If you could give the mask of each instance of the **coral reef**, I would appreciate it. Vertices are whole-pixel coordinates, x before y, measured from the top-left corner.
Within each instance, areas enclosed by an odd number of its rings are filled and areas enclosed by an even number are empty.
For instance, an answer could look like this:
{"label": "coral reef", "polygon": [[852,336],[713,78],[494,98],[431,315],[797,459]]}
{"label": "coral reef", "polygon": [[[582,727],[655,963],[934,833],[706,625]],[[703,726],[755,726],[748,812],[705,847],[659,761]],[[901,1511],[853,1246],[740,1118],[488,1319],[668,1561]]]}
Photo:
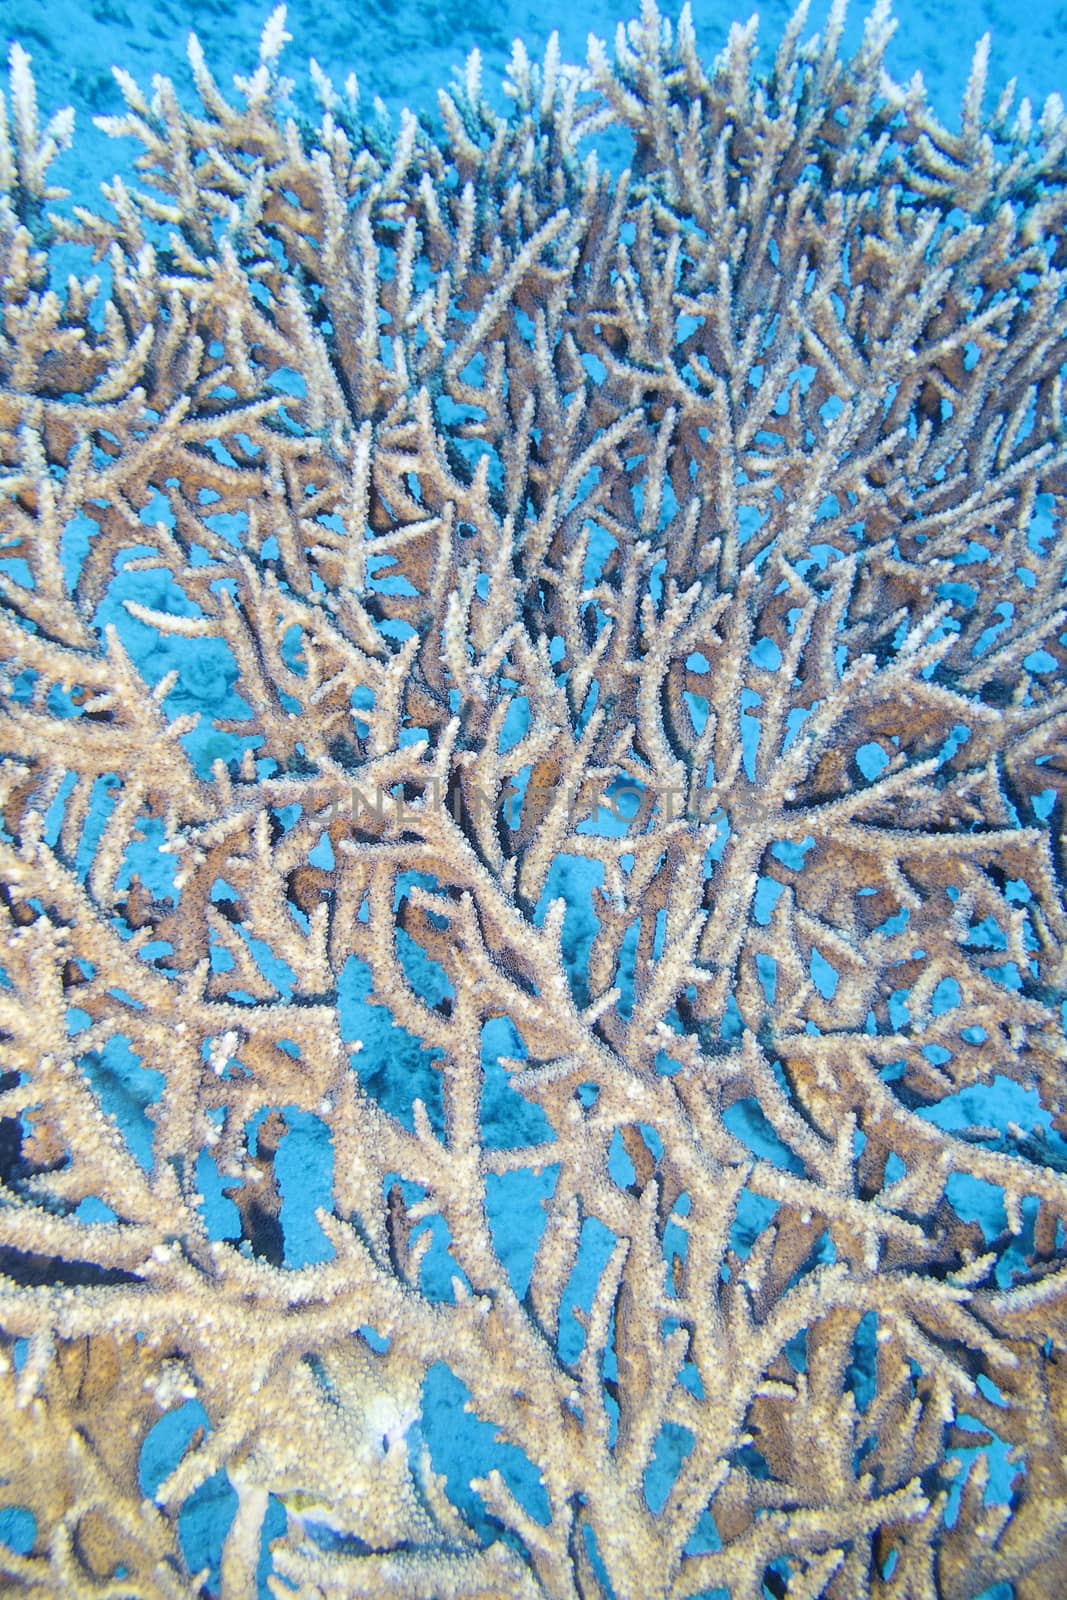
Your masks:
{"label": "coral reef", "polygon": [[[714,67],[702,65],[687,9],[672,28],[651,5],[581,70],[513,53],[506,120],[483,102],[477,57],[441,104],[441,138],[407,116],[395,137],[313,66],[319,124],[293,111],[279,67],[285,12],[276,11],[233,105],[190,42],[200,110],[118,73],[129,111],[109,131],[139,140],[136,177],[106,185],[102,210],[60,209],[47,172],[71,119],[40,127],[27,55],[15,48],[0,124],[0,655],[0,911],[0,1516],[29,1519],[0,1549],[4,1593],[114,1597],[383,1596],[968,1598],[1002,1582],[1018,1600],[1060,1594],[1067,1519],[1064,783],[1067,118],[1004,99],[984,121],[981,46],[955,134],[882,68],[892,23],[879,6],[853,63],[838,60],[841,7],[812,44],[797,13],[766,83],[753,80],[754,27],[736,27]],[[499,1444],[473,1485],[441,1474],[426,1437],[426,1389],[441,1373]],[[224,1481],[234,1506],[217,1572],[195,1569],[182,1518],[206,1483]],[[145,1455],[168,1417],[194,1419],[160,1482]],[[628,144],[629,168],[613,176],[588,146],[608,134]],[[991,1461],[1018,1469],[995,1493]]]}

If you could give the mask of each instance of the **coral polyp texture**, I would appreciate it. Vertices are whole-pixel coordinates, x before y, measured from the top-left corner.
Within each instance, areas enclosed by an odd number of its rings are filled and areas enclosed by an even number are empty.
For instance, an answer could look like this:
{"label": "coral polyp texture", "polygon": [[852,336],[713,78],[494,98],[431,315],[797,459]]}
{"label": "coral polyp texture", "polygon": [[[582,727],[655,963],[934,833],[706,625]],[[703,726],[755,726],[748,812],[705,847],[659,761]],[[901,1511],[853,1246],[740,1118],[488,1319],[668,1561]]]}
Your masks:
{"label": "coral polyp texture", "polygon": [[[142,151],[93,211],[48,186],[70,117],[40,125],[27,55],[14,47],[0,133],[0,584],[3,669],[0,1014],[0,1584],[5,1594],[129,1597],[833,1597],[1058,1596],[1067,1534],[1064,788],[1067,119],[1005,96],[984,121],[981,46],[955,133],[882,67],[892,24],[879,7],[851,64],[838,60],[841,8],[811,43],[798,13],[764,82],[754,79],[755,27],[735,27],[714,67],[702,65],[687,9],[672,27],[651,6],[579,69],[513,52],[507,118],[482,98],[477,57],[440,101],[441,132],[405,116],[395,133],[312,65],[321,116],[301,116],[279,71],[285,13],[269,19],[255,67],[226,98],[190,40],[199,110],[117,72],[129,111],[108,124]],[[211,1493],[220,1518],[216,1547],[189,1532]]]}

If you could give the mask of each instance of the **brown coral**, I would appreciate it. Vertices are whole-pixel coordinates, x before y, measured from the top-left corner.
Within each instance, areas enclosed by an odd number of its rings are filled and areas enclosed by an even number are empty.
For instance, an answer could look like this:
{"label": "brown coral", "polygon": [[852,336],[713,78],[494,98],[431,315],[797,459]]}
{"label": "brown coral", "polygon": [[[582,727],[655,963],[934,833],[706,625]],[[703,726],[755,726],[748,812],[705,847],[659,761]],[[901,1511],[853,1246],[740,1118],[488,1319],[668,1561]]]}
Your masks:
{"label": "brown coral", "polygon": [[[1067,1536],[1064,1412],[1064,779],[1065,149],[1062,108],[981,118],[981,50],[956,135],[882,73],[890,27],[880,7],[851,66],[837,61],[838,9],[823,42],[801,48],[798,13],[766,84],[751,79],[752,31],[737,28],[713,72],[699,62],[687,10],[673,31],[651,6],[582,72],[514,55],[510,121],[484,106],[473,61],[464,90],[443,96],[439,147],[409,118],[388,148],[319,74],[322,126],[304,127],[279,109],[280,11],[234,109],[191,44],[200,114],[121,75],[139,180],[108,187],[109,215],[48,216],[47,166],[67,122],[39,134],[27,58],[15,50],[0,143],[3,754],[0,1216],[0,1503],[33,1513],[27,1550],[0,1549],[10,1592],[169,1597],[204,1592],[179,1543],[179,1510],[220,1471],[237,1495],[219,1579],[226,1597],[251,1596],[271,1496],[289,1511],[272,1551],[276,1595],[813,1596],[1054,1595]],[[512,1452],[455,1503],[419,1435],[427,1372],[443,1362]],[[286,1230],[285,1144],[301,1134],[329,1146],[318,1260],[297,1264]],[[151,1500],[141,1490],[145,1439],[181,1403],[205,1419]],[[957,1497],[958,1452],[998,1438],[1019,1467],[1010,1508],[984,1500],[989,1461],[979,1450]],[[531,1260],[503,1260],[493,1205],[524,1181]],[[347,985],[364,973],[363,1017],[386,1016],[391,1062],[345,1032]],[[49,288],[49,260],[61,242],[90,248],[108,276]],[[633,141],[630,171],[613,178],[578,143],[611,124]],[[1033,1129],[974,1121],[998,1079],[1038,1118]],[[602,1245],[591,1305],[573,1310],[575,1263]],[[214,671],[224,677],[211,730],[186,710]],[[235,1204],[227,1232],[199,1188],[214,1171]],[[511,1056],[486,1044],[497,1018],[510,1019]],[[114,1098],[120,1059],[138,1104]]]}

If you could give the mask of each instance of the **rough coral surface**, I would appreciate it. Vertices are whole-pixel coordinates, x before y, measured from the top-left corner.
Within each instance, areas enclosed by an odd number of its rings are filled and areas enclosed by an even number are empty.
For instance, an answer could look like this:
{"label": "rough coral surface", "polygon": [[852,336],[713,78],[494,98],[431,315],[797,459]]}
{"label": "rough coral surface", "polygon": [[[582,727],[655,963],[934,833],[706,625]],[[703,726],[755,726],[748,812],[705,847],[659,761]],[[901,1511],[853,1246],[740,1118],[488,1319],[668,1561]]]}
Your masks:
{"label": "rough coral surface", "polygon": [[[1067,1532],[1064,736],[1067,124],[1060,104],[983,114],[981,50],[956,134],[883,72],[884,9],[851,66],[837,60],[839,17],[809,46],[798,14],[766,84],[752,81],[753,32],[736,27],[714,69],[701,64],[687,10],[672,30],[651,6],[581,70],[513,55],[508,121],[482,102],[476,61],[442,105],[443,139],[407,119],[394,139],[317,72],[318,127],[287,111],[279,11],[231,104],[190,42],[199,111],[121,75],[138,171],[106,188],[102,210],[56,210],[46,171],[70,119],[40,129],[27,56],[15,49],[0,131],[0,657],[0,910],[0,1587],[29,1595],[254,1597],[265,1544],[273,1595],[968,1598],[1002,1582],[1018,1600],[1058,1595]],[[502,1445],[473,1485],[433,1470],[426,1396],[441,1372]],[[222,1483],[233,1510],[217,1566],[199,1571],[183,1517],[207,1485]],[[189,1421],[162,1478],[145,1481],[164,1418]],[[613,128],[632,152],[626,172],[606,172],[587,144]]]}

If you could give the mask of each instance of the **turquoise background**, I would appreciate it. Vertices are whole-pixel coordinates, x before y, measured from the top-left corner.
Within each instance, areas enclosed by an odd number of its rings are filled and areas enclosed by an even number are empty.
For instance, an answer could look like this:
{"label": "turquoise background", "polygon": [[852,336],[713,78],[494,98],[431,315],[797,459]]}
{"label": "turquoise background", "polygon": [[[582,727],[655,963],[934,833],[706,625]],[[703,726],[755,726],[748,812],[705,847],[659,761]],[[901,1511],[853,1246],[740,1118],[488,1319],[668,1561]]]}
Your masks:
{"label": "turquoise background", "polygon": [[[16,38],[31,55],[42,114],[69,103],[76,111],[76,149],[53,168],[59,181],[85,199],[90,189],[136,154],[133,144],[115,145],[92,126],[92,116],[116,114],[125,109],[110,68],[120,64],[146,88],[157,72],[173,78],[187,105],[194,102],[185,46],[189,31],[196,31],[216,80],[229,91],[234,73],[246,73],[255,66],[259,36],[272,7],[261,0],[131,3],[97,0],[88,5],[70,0],[0,0],[0,19],[6,48]],[[583,4],[478,3],[474,0],[376,0],[324,5],[314,0],[291,0],[286,23],[292,39],[283,58],[285,72],[302,87],[311,55],[338,85],[354,69],[367,102],[379,95],[394,116],[404,104],[417,112],[435,113],[436,94],[475,47],[482,53],[484,86],[490,99],[503,109],[499,86],[515,38],[521,36],[531,57],[540,58],[552,31],[558,29],[563,60],[584,63],[589,32],[611,43],[617,23],[640,14],[636,0],[589,0]],[[954,124],[978,37],[991,33],[989,107],[1012,75],[1038,108],[1049,94],[1067,90],[1067,4],[1062,0],[970,0],[899,0],[892,10],[899,26],[888,56],[888,68],[899,81],[921,72],[938,115]],[[726,0],[694,0],[692,11],[699,47],[706,60],[718,55],[733,20],[746,20],[755,7]],[[760,8],[760,65],[769,68],[777,42],[794,8],[790,0],[767,0]],[[844,48],[850,55],[859,43],[869,7],[860,0],[848,9]],[[807,34],[823,28],[829,9],[827,0],[815,0],[809,14]],[[679,5],[664,4],[662,14],[676,19]]]}

